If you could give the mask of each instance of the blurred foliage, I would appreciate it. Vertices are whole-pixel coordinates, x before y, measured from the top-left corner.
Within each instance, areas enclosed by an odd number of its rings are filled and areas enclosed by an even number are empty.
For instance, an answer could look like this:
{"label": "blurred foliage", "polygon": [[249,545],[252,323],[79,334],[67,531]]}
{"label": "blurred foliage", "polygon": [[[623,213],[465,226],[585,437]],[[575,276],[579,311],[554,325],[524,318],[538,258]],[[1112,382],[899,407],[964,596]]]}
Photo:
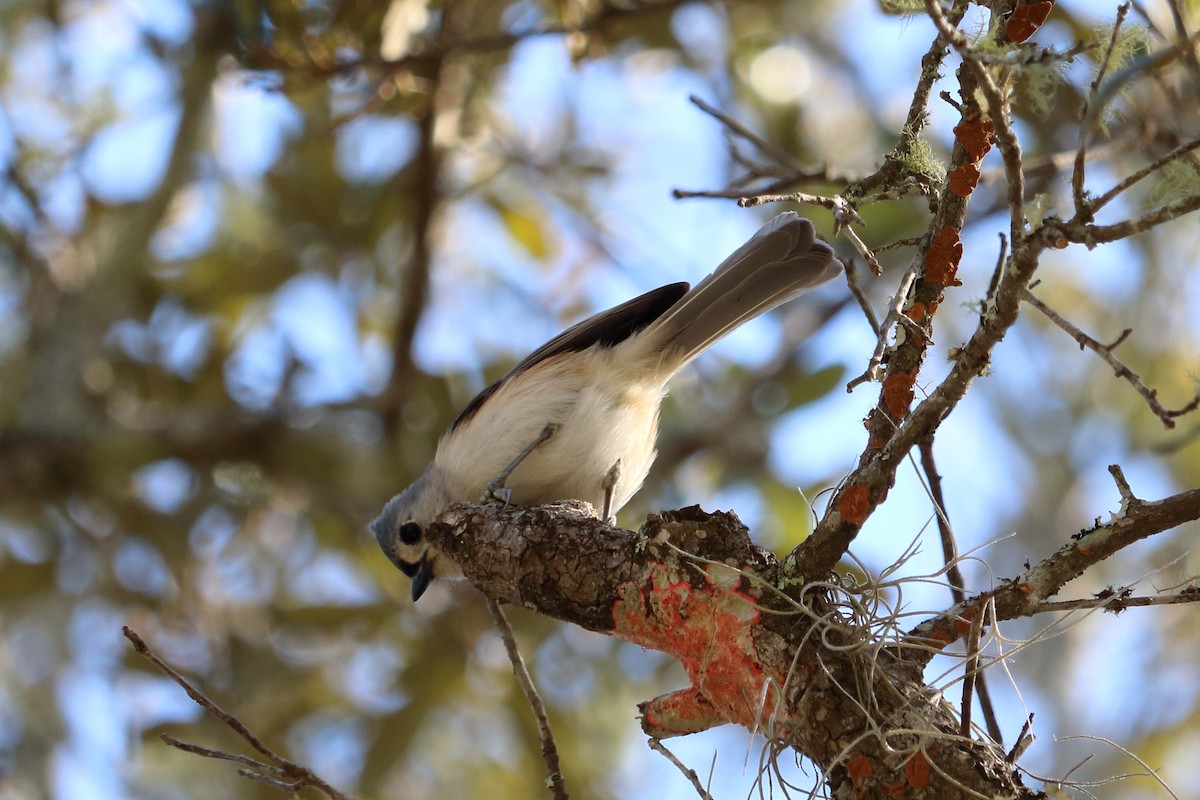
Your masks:
{"label": "blurred foliage", "polygon": [[[648,76],[672,75],[681,96],[700,87],[801,163],[867,171],[892,146],[901,124],[854,40],[862,19],[925,48],[929,27],[866,3],[681,3],[435,2],[15,3],[0,7],[0,691],[0,797],[278,797],[278,792],[157,742],[158,731],[233,750],[239,743],[126,651],[119,628],[126,623],[255,730],[348,791],[368,798],[543,796],[537,733],[480,601],[468,587],[442,587],[412,608],[405,584],[363,530],[382,502],[423,468],[438,435],[467,399],[529,348],[497,346],[507,333],[532,345],[638,275],[639,261],[608,249],[647,207],[623,208],[622,184],[647,191],[629,165],[644,133],[600,92],[529,106],[530,44],[562,49],[560,69],[619,78],[602,91],[635,96]],[[1051,549],[1094,514],[1104,460],[1129,459],[1152,495],[1200,483],[1196,421],[1165,434],[1134,393],[1040,317],[1028,316],[981,389],[1011,487],[1004,513],[965,536],[977,543],[1016,529],[1020,543],[988,559],[997,575]],[[776,440],[775,419],[840,392],[869,356],[870,340],[851,362],[828,363],[798,345],[822,325],[865,326],[837,291],[813,297],[747,359],[711,359],[673,395],[664,415],[660,464],[623,521],[663,505],[709,499],[733,485],[755,500],[762,542],[784,550],[805,534],[809,501],[840,478],[840,466],[805,475],[804,493],[768,467],[775,447],[802,459],[804,446]],[[1048,265],[1039,294],[1099,338],[1135,327],[1120,353],[1170,405],[1192,393],[1200,332],[1182,323],[1200,301],[1194,220],[1126,245],[1118,265],[1089,269],[1086,254],[1070,252]],[[654,655],[517,612],[520,640],[549,701],[573,798],[627,795],[648,756],[629,752],[636,701],[680,685],[677,667]],[[1200,131],[1186,66],[1173,65],[1124,92],[1106,135],[1118,143],[1098,174],[1119,178]],[[1177,655],[1200,645],[1193,616],[1132,611],[1147,628],[1142,645],[1176,664],[1190,689],[1140,729],[1161,764],[1170,742],[1197,735],[1200,671]],[[1075,149],[1078,104],[1095,60],[1087,54],[1052,87],[1054,102],[1017,104],[1029,161]],[[1075,634],[1024,657],[1047,713],[1071,730],[1105,725],[1054,699],[1074,673],[1053,666],[1083,646]],[[1097,581],[1128,581],[1181,556],[1164,580],[1195,574],[1194,527],[1163,539]],[[867,236],[878,245],[921,232],[924,205],[908,200],[864,209]],[[996,241],[979,236],[963,264],[964,304],[983,294]],[[1059,44],[1094,35],[1092,14],[1063,1],[1045,32]],[[482,346],[474,309],[506,314],[470,367],[423,368]],[[698,113],[677,129],[707,129],[715,174],[736,175],[709,120]],[[974,311],[962,307],[938,317],[943,350],[968,333]],[[880,308],[907,256],[903,248],[882,254],[888,275],[867,290]],[[954,480],[994,460],[985,452],[947,479],[952,511],[976,503]],[[1005,193],[984,183],[970,224],[986,228]],[[779,63],[804,66],[805,94],[779,99]],[[1063,173],[1031,175],[1030,188],[1063,202]],[[462,328],[426,326],[427,299],[462,319]],[[863,438],[854,412],[842,414],[848,466]],[[927,134],[933,158],[945,158],[952,134],[934,124]],[[1149,3],[1154,36],[1173,31],[1161,4]],[[1125,709],[1136,715],[1162,696],[1149,690]],[[911,520],[895,541],[916,537],[924,520]],[[683,265],[694,279],[718,260]]]}

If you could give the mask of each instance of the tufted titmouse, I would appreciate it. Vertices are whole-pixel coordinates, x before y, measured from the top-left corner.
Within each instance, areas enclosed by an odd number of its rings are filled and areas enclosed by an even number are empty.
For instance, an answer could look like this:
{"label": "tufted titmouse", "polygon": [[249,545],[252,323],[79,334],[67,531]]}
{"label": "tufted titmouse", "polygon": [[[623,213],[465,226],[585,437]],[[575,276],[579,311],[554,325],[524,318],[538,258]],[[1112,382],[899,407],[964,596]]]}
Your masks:
{"label": "tufted titmouse", "polygon": [[534,352],[473,399],[439,440],[434,459],[414,483],[391,499],[370,527],[383,551],[412,581],[412,598],[418,600],[433,578],[461,575],[460,568],[426,541],[422,531],[453,503],[496,498],[526,506],[569,499],[589,501],[609,521],[640,487],[654,459],[659,408],[669,379],[693,358],[737,326],[836,276],[842,268],[829,244],[816,238],[812,223],[788,211],[767,224],[694,288],[683,282],[663,286],[576,324]]}

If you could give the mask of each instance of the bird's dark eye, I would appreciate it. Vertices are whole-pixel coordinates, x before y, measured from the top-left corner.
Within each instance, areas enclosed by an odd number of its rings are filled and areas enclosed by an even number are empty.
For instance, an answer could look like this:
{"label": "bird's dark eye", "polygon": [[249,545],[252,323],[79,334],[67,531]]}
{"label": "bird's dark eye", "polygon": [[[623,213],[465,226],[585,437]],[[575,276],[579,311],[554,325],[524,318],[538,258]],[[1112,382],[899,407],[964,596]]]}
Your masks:
{"label": "bird's dark eye", "polygon": [[399,531],[399,538],[402,543],[408,545],[414,545],[420,541],[422,534],[420,526],[416,523],[410,521],[400,526]]}

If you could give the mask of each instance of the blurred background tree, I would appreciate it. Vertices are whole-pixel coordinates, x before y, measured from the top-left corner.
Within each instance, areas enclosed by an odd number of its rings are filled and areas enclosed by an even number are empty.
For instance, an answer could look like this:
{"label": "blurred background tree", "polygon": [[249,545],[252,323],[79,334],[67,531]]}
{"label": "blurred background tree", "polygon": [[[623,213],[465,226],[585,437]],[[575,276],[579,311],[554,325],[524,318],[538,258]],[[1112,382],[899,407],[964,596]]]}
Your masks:
{"label": "blurred background tree", "polygon": [[[687,101],[694,94],[733,116],[797,162],[837,178],[870,172],[898,137],[933,24],[876,2],[352,2],[189,4],[182,0],[12,1],[0,12],[0,798],[269,797],[279,793],[156,741],[164,728],[219,747],[237,745],[166,680],[133,660],[119,633],[126,623],[268,739],[348,792],[371,798],[541,797],[544,779],[534,727],[483,605],[469,587],[436,586],[418,608],[363,526],[429,459],[438,434],[474,393],[567,323],[666,281],[700,278],[766,217],[721,200],[672,200],[670,189],[719,189],[748,169],[732,157],[723,126]],[[994,367],[942,429],[938,444],[949,514],[964,550],[991,542],[966,569],[974,589],[1045,554],[1119,502],[1105,466],[1120,461],[1139,496],[1157,497],[1200,484],[1200,427],[1193,419],[1166,431],[1132,390],[1060,331],[1031,312],[996,353]],[[874,336],[843,287],[831,286],[730,338],[679,381],[665,412],[658,466],[621,521],[633,527],[648,510],[694,503],[736,509],[768,547],[786,552],[809,525],[809,504],[853,466],[876,389],[841,390],[866,365]],[[1053,740],[1074,733],[1108,737],[1135,751],[1186,796],[1200,794],[1194,747],[1200,732],[1200,628],[1190,607],[1066,618],[1054,637],[1011,658],[1012,683],[994,688],[1009,745],[1031,710],[1041,739],[1023,763],[1044,776],[1062,776],[1093,752],[1078,778],[1103,778],[1137,768],[1108,745]],[[519,635],[556,725],[573,797],[692,797],[680,773],[643,747],[634,704],[683,683],[677,666],[655,654],[514,611]],[[1192,397],[1200,351],[1200,229],[1192,217],[1108,248],[1063,250],[1046,259],[1038,294],[1102,341],[1133,328],[1120,353],[1172,407]],[[1200,132],[1195,1],[1147,0],[1130,13],[1144,38],[1133,51],[1160,50],[1190,36],[1193,46],[1128,83],[1097,134],[1089,187],[1098,192]],[[1070,195],[1061,155],[1075,152],[1079,104],[1100,55],[1094,50],[1013,84],[1031,186],[1052,208]],[[960,288],[939,317],[938,353],[971,331],[996,258],[1006,193],[993,151],[969,212]],[[911,468],[855,545],[866,570],[884,570],[916,539],[923,548],[904,568],[917,575],[939,568],[931,505]],[[1135,581],[1167,587],[1197,574],[1195,523],[1153,540],[1086,577],[1073,596]],[[752,791],[762,742],[726,728],[679,741],[676,751],[725,798]],[[1048,47],[1100,40],[1116,5],[1060,1],[1037,40]],[[921,233],[929,210],[919,197],[868,207],[862,235],[875,247]],[[1159,203],[1196,179],[1194,159],[1142,184],[1105,212],[1113,221]],[[908,258],[902,248],[881,253],[885,276],[861,283],[878,310],[892,293]],[[952,110],[935,100],[925,138],[941,161],[952,144]],[[1137,779],[1092,790],[1103,797],[1166,797],[1153,781]],[[915,615],[947,605],[945,588],[913,586],[905,608]],[[803,207],[848,259],[855,255],[821,208]],[[918,385],[934,382],[946,367],[931,359]],[[794,764],[787,779],[810,786],[813,776]]]}

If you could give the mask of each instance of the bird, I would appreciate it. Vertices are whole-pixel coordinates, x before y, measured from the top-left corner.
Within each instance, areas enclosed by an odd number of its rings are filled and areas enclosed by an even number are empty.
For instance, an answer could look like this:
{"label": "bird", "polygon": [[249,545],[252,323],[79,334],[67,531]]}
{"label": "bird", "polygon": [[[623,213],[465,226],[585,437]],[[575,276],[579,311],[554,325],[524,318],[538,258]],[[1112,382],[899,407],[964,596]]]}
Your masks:
{"label": "bird", "polygon": [[461,577],[463,570],[426,537],[427,528],[452,504],[493,501],[529,506],[565,500],[587,501],[609,522],[641,486],[654,461],[660,407],[671,378],[708,347],[740,325],[836,277],[843,269],[830,244],[819,238],[811,221],[786,211],[767,223],[694,287],[685,282],[670,283],[583,320],[544,344],[471,400],[440,438],[432,461],[414,482],[390,499],[369,527],[384,553],[411,581],[411,597],[417,602],[435,578]]}

